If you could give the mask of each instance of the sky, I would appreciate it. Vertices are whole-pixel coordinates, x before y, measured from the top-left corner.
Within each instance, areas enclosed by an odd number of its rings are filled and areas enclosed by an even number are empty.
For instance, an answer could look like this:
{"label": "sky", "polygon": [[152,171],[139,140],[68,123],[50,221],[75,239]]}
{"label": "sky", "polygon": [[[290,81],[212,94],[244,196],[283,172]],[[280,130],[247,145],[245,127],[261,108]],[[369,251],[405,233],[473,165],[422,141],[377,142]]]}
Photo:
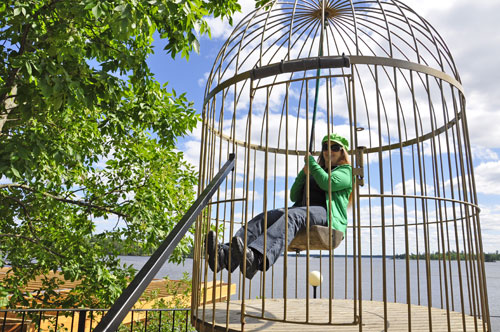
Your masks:
{"label": "sky", "polygon": [[[474,171],[476,179],[476,186],[481,212],[480,217],[485,252],[493,252],[500,249],[498,238],[500,231],[500,187],[500,111],[500,62],[497,58],[500,54],[500,23],[497,15],[500,11],[500,0],[478,0],[474,1],[462,0],[406,0],[405,3],[428,21],[441,35],[452,53],[464,87],[467,103],[466,111],[474,160]],[[156,53],[150,57],[149,62],[153,71],[160,82],[169,82],[169,87],[179,92],[186,92],[187,97],[195,103],[195,108],[201,112],[206,81],[216,56],[223,43],[233,29],[228,23],[217,19],[209,19],[209,24],[212,30],[212,38],[201,37],[200,54],[192,54],[189,61],[179,58],[174,60],[162,50],[165,42],[160,40],[155,42]],[[190,136],[180,139],[178,148],[185,153],[186,159],[196,164],[199,153],[199,127]],[[243,12],[234,16],[235,24],[254,8],[254,0],[240,1]]]}

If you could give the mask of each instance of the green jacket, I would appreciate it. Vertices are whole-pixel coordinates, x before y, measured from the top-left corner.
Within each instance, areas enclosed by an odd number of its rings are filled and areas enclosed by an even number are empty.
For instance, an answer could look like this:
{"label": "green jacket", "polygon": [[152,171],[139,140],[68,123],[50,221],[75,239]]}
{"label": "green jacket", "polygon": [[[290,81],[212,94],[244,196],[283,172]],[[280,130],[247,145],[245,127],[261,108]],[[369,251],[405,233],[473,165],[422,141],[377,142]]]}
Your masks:
{"label": "green jacket", "polygon": [[[347,208],[349,196],[352,190],[352,166],[347,164],[337,166],[331,173],[331,203],[328,202],[329,198],[328,190],[329,185],[328,174],[316,161],[313,156],[309,156],[309,165],[310,173],[320,188],[325,191],[325,195],[326,203],[332,223],[332,228],[343,232],[344,234],[347,227]],[[302,169],[297,176],[291,188],[290,198],[294,202],[301,202],[306,180],[306,175]]]}

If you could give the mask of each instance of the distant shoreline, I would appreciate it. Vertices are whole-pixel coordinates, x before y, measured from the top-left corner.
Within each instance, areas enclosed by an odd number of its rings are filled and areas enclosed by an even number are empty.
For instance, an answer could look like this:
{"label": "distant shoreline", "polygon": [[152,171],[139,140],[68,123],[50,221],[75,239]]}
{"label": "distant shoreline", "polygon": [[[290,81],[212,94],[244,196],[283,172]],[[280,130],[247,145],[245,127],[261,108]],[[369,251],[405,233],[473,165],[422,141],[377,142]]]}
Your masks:
{"label": "distant shoreline", "polygon": [[[404,254],[399,255],[386,255],[386,259],[394,259],[403,260],[406,258]],[[500,259],[500,258],[494,258],[487,256],[496,254],[485,254],[485,262],[495,262]],[[383,258],[383,255],[361,255],[361,258]],[[319,258],[320,257],[329,257],[329,254],[310,254],[309,257]],[[430,254],[430,260],[437,260],[442,259],[442,254],[439,255],[439,257],[434,254]],[[333,257],[343,258],[345,257],[349,258],[358,257],[353,255],[333,255]],[[418,260],[424,260],[426,259],[424,255],[419,255]],[[408,259],[413,260],[417,260],[416,255],[413,255]],[[296,256],[300,257],[305,257],[308,255],[301,253]],[[293,253],[288,253],[287,256],[294,257],[297,255]],[[452,257],[451,260],[456,260],[456,257]],[[459,259],[464,260],[464,256]],[[283,256],[285,255],[280,255]]]}
{"label": "distant shoreline", "polygon": [[[496,253],[485,253],[485,262],[493,262],[500,261],[500,255]],[[396,255],[386,255],[386,259],[393,259],[402,260],[406,259],[405,254],[398,254]],[[287,256],[290,257],[307,257],[307,253],[303,252],[298,254],[292,253],[288,253]],[[434,254],[429,254],[431,260],[438,260],[442,259],[442,253],[440,254],[432,253]],[[323,254],[309,254],[309,257],[316,258],[325,257],[329,257],[331,256],[327,253]],[[383,255],[361,255],[361,258],[383,258]],[[352,255],[344,255],[334,254],[333,257],[342,258],[348,258],[359,257]],[[119,255],[125,257],[150,257],[150,255],[141,255],[128,254],[124,255]],[[413,254],[410,254],[410,260],[417,260],[417,255]],[[424,260],[426,259],[424,254],[420,254],[418,257],[419,260]],[[456,260],[456,256],[451,255],[451,259],[452,261]],[[461,254],[460,260],[466,260],[461,256],[464,254]],[[448,259],[448,254],[446,254],[446,255]],[[284,254],[281,255],[283,258]],[[193,258],[191,257],[185,257],[188,258]]]}

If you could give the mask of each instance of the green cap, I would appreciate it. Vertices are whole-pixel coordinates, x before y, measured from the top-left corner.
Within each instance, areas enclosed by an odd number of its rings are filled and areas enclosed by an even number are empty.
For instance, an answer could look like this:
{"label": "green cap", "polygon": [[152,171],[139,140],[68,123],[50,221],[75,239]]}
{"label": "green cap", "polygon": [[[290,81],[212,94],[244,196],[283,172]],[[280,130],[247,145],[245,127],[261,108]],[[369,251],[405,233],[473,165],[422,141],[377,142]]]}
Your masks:
{"label": "green cap", "polygon": [[347,153],[349,150],[349,144],[348,140],[341,136],[337,134],[333,133],[329,134],[331,135],[327,135],[322,139],[322,143],[328,142],[328,140],[329,138],[331,142],[335,142],[341,145]]}

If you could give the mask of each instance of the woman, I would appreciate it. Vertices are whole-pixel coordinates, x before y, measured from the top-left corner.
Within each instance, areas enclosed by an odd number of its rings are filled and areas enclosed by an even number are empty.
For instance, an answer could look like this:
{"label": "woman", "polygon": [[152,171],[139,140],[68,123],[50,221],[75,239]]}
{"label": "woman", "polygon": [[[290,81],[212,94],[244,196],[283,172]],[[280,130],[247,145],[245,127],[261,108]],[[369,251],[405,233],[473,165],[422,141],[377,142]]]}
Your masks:
{"label": "woman", "polygon": [[[322,141],[322,151],[317,163],[312,155],[308,154],[309,164],[309,170],[306,164],[297,176],[291,188],[291,199],[295,204],[288,211],[288,244],[285,243],[285,228],[286,218],[284,208],[267,211],[267,230],[264,229],[265,212],[260,214],[248,222],[246,261],[246,277],[251,280],[258,270],[264,271],[264,250],[266,251],[266,270],[277,260],[299,231],[307,225],[306,190],[306,176],[309,175],[309,207],[310,225],[329,225],[327,216],[330,211],[331,227],[345,234],[347,223],[347,207],[351,199],[352,185],[352,169],[348,159],[348,140],[336,134],[331,134],[324,137]],[[210,269],[215,270],[215,259],[217,250],[217,271],[223,268],[228,268],[229,254],[229,243],[218,246],[215,231],[209,231],[207,245]],[[231,247],[231,266],[229,270],[233,272],[239,265],[243,272],[244,240],[245,230],[243,226],[236,233],[232,240]],[[267,245],[264,249],[264,231],[267,231]],[[331,175],[329,180],[327,168],[331,165]],[[330,181],[331,185],[331,201],[328,193]]]}

